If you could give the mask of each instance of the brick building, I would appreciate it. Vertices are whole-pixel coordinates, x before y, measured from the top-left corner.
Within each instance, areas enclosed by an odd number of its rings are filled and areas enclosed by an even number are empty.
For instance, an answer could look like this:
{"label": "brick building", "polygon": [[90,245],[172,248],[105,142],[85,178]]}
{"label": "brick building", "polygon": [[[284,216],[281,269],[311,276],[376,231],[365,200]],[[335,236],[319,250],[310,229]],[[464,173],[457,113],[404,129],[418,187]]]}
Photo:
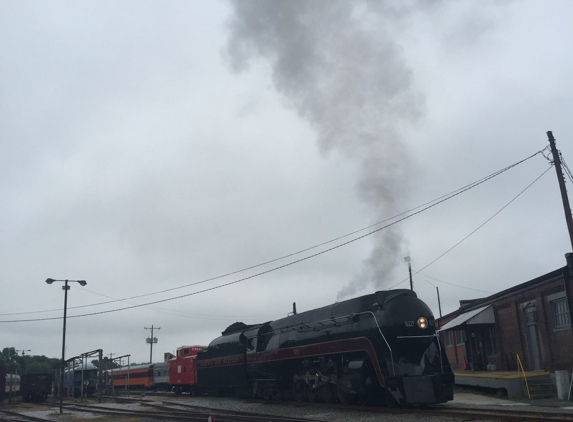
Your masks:
{"label": "brick building", "polygon": [[573,367],[573,340],[571,302],[573,287],[573,253],[567,253],[566,258],[566,266],[488,297],[469,301],[460,301],[460,308],[438,320],[441,339],[453,371],[471,370],[478,371],[516,371],[520,361],[526,371],[540,371],[553,372],[557,370],[571,371]]}

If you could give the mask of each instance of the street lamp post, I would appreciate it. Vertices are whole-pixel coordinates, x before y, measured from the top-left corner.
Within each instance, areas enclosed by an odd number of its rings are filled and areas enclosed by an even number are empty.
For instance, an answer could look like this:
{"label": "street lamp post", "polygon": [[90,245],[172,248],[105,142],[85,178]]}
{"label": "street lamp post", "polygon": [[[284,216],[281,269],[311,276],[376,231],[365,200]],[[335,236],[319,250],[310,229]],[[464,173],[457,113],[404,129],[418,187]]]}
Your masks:
{"label": "street lamp post", "polygon": [[60,392],[60,404],[59,409],[61,415],[63,412],[63,392],[64,376],[65,354],[66,323],[67,311],[67,293],[70,288],[68,284],[70,282],[76,282],[83,286],[84,286],[88,283],[84,280],[58,280],[50,278],[46,279],[46,284],[51,284],[56,281],[66,283],[61,288],[65,291],[64,306],[63,329],[62,349],[61,368],[59,394]]}

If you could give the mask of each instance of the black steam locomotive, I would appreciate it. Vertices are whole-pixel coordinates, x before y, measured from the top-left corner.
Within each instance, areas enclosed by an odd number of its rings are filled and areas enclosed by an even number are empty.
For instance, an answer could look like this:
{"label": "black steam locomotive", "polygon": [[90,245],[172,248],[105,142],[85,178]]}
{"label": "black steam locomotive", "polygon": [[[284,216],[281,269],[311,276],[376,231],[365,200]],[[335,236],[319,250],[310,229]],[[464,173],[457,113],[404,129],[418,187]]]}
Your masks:
{"label": "black steam locomotive", "polygon": [[238,322],[229,327],[202,352],[197,355],[198,386],[211,394],[236,394],[269,397],[292,397],[301,400],[350,403],[355,402],[383,405],[406,404],[426,405],[445,402],[453,399],[454,376],[436,333],[433,314],[425,303],[411,290],[378,291],[379,292],[257,325],[247,325]]}

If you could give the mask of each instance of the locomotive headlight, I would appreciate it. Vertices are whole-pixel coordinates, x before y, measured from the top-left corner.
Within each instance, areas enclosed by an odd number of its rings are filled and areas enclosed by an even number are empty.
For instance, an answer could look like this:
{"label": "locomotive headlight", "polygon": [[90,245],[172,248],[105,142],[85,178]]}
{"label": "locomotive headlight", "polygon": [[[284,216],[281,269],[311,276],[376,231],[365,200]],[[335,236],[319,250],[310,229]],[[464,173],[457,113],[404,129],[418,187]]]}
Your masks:
{"label": "locomotive headlight", "polygon": [[420,317],[417,321],[419,328],[423,329],[427,328],[428,324],[428,322],[426,318],[424,317]]}

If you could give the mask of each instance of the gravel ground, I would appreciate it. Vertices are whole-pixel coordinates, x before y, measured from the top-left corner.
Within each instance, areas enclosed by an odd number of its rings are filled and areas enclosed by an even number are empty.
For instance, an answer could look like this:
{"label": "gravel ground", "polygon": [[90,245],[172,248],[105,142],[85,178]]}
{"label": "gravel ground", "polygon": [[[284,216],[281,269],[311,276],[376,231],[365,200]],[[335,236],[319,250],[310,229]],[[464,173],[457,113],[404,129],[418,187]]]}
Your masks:
{"label": "gravel ground", "polygon": [[[177,400],[172,397],[165,397],[165,400],[178,403],[216,409],[222,409],[256,413],[289,416],[331,422],[387,422],[418,422],[422,421],[433,422],[460,422],[468,418],[454,418],[434,417],[426,415],[415,415],[406,413],[400,414],[390,414],[358,410],[332,410],[305,403],[295,404],[259,402],[242,399],[209,397],[183,397]],[[64,414],[60,415],[58,409],[45,407],[37,410],[13,409],[24,414],[41,418],[51,421],[70,422],[79,422],[89,420],[100,422],[112,421],[117,422],[126,421],[133,422],[139,420],[149,422],[151,420],[142,418],[112,417],[90,412],[64,409]],[[102,403],[98,406],[110,408],[137,410],[143,410],[143,402],[138,403]],[[163,399],[158,397],[156,403],[160,405]]]}
{"label": "gravel ground", "polygon": [[296,405],[276,403],[266,403],[230,398],[202,397],[193,397],[188,400],[183,400],[182,403],[192,405],[213,408],[221,408],[255,413],[279,415],[333,422],[379,422],[382,420],[385,422],[409,422],[426,421],[430,422],[449,421],[456,422],[468,419],[455,418],[433,417],[425,415],[415,415],[406,413],[402,414],[390,414],[384,413],[354,410],[344,410],[340,409],[334,410],[325,409],[318,406],[302,403]]}

